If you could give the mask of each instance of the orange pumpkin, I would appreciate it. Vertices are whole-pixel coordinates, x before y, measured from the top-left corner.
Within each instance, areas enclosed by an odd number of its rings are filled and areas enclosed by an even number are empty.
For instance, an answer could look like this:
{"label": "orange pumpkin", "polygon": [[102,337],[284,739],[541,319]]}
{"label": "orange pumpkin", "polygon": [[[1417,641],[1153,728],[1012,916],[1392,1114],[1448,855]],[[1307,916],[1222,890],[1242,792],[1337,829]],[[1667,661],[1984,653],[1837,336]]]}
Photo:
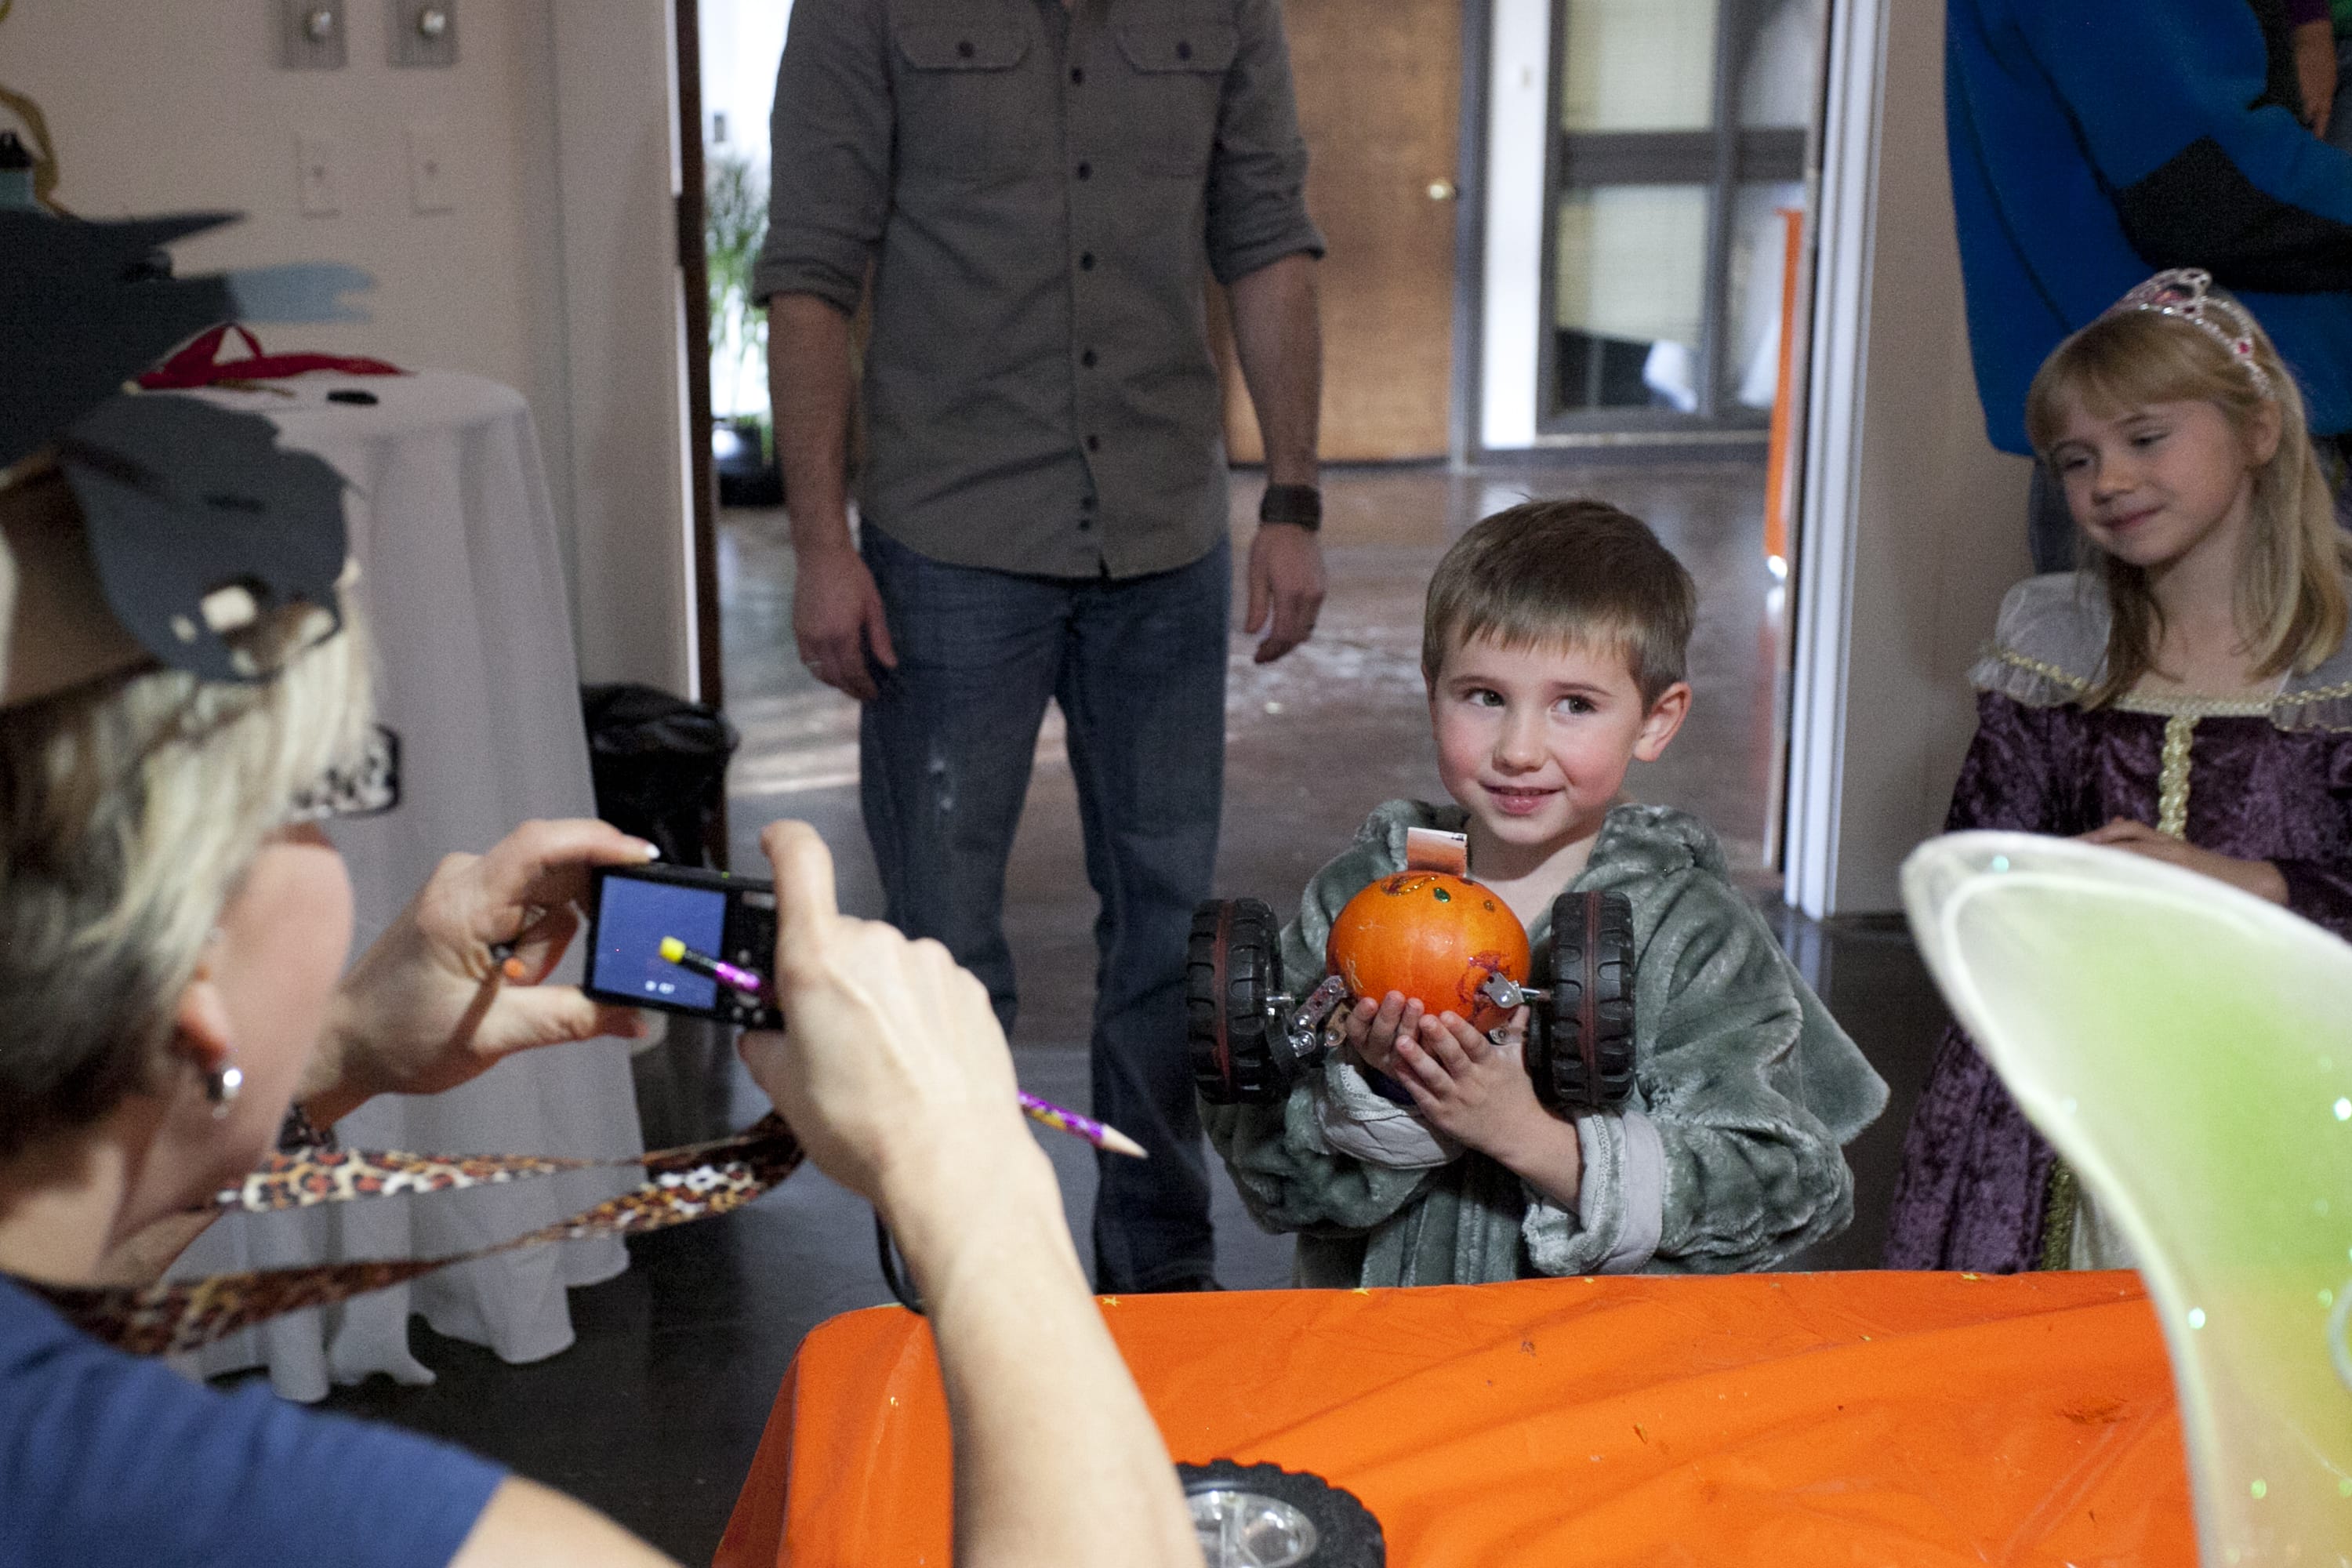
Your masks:
{"label": "orange pumpkin", "polygon": [[1510,907],[1492,891],[1466,879],[1441,872],[1407,870],[1369,884],[1350,900],[1333,924],[1326,952],[1328,971],[1344,978],[1354,997],[1380,999],[1392,990],[1421,1002],[1427,1014],[1452,1011],[1483,1031],[1500,1026],[1509,1016],[1480,994],[1480,988],[1496,973],[1523,984],[1529,973],[1530,950],[1526,931]]}

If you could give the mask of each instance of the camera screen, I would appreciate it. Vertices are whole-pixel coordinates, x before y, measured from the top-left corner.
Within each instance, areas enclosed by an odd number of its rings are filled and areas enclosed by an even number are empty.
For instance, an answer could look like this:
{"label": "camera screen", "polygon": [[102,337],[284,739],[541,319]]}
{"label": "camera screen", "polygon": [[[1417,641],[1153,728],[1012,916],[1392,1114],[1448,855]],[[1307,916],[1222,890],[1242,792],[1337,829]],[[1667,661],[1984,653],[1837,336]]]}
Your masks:
{"label": "camera screen", "polygon": [[664,937],[675,937],[698,952],[716,954],[723,948],[727,895],[719,890],[607,875],[604,879],[591,986],[603,993],[636,994],[670,1005],[693,1009],[710,1009],[716,999],[717,983],[660,959],[659,947]]}

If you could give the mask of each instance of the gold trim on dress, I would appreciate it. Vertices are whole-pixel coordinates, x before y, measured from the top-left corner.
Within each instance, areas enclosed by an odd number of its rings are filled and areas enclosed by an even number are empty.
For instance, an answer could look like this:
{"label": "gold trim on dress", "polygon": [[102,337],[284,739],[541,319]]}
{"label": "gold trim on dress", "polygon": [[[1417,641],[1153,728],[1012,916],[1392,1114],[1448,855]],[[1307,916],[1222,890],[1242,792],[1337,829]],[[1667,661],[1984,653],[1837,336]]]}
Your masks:
{"label": "gold trim on dress", "polygon": [[2053,664],[2032,658],[2008,647],[1998,647],[1993,650],[1994,657],[2000,662],[2079,692],[2087,691],[2090,683]]}
{"label": "gold trim on dress", "polygon": [[2158,805],[2157,830],[2167,836],[2185,841],[2190,783],[2191,749],[2198,715],[2178,711],[2166,720],[2158,781]]}
{"label": "gold trim on dress", "polygon": [[2217,697],[2182,692],[2150,692],[2143,689],[2136,689],[2113,701],[2115,710],[2176,718],[2242,717],[2267,718],[2281,702],[2278,698],[2256,695]]}

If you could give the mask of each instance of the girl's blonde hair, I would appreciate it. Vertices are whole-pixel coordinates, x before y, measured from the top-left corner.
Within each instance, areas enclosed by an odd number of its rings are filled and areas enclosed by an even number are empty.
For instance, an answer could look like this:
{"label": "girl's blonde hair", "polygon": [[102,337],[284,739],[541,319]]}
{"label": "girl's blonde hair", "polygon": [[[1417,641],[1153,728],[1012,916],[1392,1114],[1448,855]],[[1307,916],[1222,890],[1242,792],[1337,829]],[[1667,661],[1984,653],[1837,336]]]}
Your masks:
{"label": "girl's blonde hair", "polygon": [[193,978],[222,911],[266,837],[287,822],[298,795],[362,754],[372,721],[368,648],[354,606],[345,604],[341,634],[324,637],[326,613],[300,605],[267,617],[232,639],[276,677],[252,685],[207,682],[175,669],[152,667],[115,674],[0,714],[0,1161],[45,1134],[90,1124],[155,1078],[180,995]]}
{"label": "girl's blonde hair", "polygon": [[[2235,618],[2254,653],[2257,677],[2309,671],[2338,649],[2348,626],[2345,574],[2352,569],[2352,548],[2335,521],[2332,500],[2310,439],[2301,394],[2265,332],[2238,306],[2251,331],[2253,362],[2268,381],[2266,391],[2213,331],[2152,310],[2122,310],[2101,318],[2066,340],[2042,366],[2027,395],[2028,436],[2045,463],[2074,406],[2107,413],[2165,402],[2200,401],[2215,405],[2249,446],[2265,409],[2274,404],[2281,430],[2275,453],[2253,471],[2251,532],[2235,587]],[[2093,549],[2086,565],[2103,579],[2112,613],[2105,669],[2084,702],[2098,707],[2126,693],[2151,671],[2163,622],[2143,569]]]}

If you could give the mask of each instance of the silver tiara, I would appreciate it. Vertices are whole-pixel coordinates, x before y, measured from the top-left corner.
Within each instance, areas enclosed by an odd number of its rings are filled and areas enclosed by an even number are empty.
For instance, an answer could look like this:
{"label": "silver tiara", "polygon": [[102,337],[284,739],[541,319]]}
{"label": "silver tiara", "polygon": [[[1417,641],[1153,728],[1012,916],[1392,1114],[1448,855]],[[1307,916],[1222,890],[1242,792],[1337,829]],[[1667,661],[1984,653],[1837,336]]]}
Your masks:
{"label": "silver tiara", "polygon": [[2104,314],[2109,316],[2136,311],[2152,311],[2189,322],[2221,343],[2251,377],[2259,394],[2267,398],[2276,398],[2270,377],[2255,358],[2256,330],[2252,318],[2232,297],[2213,291],[2211,274],[2199,268],[2164,269],[2134,288]]}

